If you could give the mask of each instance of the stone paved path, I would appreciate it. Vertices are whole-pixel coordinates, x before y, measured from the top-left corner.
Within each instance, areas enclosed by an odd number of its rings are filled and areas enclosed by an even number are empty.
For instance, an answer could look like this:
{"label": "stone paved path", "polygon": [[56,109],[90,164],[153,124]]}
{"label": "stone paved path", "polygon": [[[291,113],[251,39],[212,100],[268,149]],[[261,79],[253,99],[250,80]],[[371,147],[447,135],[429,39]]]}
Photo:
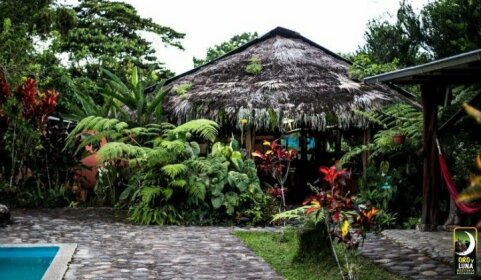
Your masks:
{"label": "stone paved path", "polygon": [[92,212],[88,209],[65,209],[67,210],[13,211],[15,225],[0,229],[0,243],[77,243],[78,246],[64,279],[209,279],[282,279],[265,263],[244,246],[239,239],[232,235],[234,228],[218,227],[180,227],[138,226],[112,221],[112,214],[110,210]]}
{"label": "stone paved path", "polygon": [[470,279],[466,277],[455,276],[453,268],[452,239],[450,232],[420,232],[416,230],[386,230],[379,236],[370,235],[366,240],[362,250],[362,254],[391,271],[407,277],[409,279]]}

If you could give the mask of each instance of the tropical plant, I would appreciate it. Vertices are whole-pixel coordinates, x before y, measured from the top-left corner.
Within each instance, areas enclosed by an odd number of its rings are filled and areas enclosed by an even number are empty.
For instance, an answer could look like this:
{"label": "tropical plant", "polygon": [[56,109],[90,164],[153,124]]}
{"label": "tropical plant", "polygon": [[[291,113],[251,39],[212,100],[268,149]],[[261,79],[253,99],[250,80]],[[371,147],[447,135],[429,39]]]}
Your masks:
{"label": "tropical plant", "polygon": [[[365,151],[371,151],[370,159],[381,155],[403,150],[410,150],[416,152],[420,149],[422,136],[422,129],[423,121],[422,112],[413,106],[408,104],[400,103],[402,104],[388,105],[375,112],[354,111],[359,115],[365,118],[372,123],[382,127],[373,137],[373,143],[358,146],[353,148],[341,158],[339,162],[341,166],[349,161],[353,157]],[[393,142],[392,135],[400,133],[406,136],[406,142],[402,145],[398,145]]]}
{"label": "tropical plant", "polygon": [[[255,165],[252,160],[244,160],[240,152],[233,149],[236,145],[232,142],[228,145],[214,142],[211,153],[206,157],[199,157],[200,150],[198,142],[191,141],[192,137],[213,142],[217,134],[217,123],[206,120],[194,120],[176,127],[166,123],[130,128],[128,124],[115,119],[109,119],[91,116],[81,121],[69,136],[66,147],[71,147],[75,142],[76,135],[84,131],[92,131],[78,146],[77,150],[102,138],[106,138],[110,141],[96,153],[101,160],[102,172],[106,174],[108,181],[108,171],[120,166],[128,172],[121,184],[112,190],[116,193],[112,196],[119,207],[125,206],[129,208],[131,220],[138,223],[152,224],[203,223],[214,218],[248,221],[255,223],[265,221],[266,217],[258,205],[265,203],[265,196],[260,188]],[[112,184],[108,183],[110,189]]]}
{"label": "tropical plant", "polygon": [[308,230],[303,232],[299,235],[300,249],[301,256],[314,256],[322,254],[329,248],[333,257],[334,257],[341,273],[342,279],[356,279],[352,265],[346,257],[345,261],[345,267],[347,267],[347,275],[344,271],[334,247],[334,240],[343,244],[349,249],[357,248],[360,242],[365,237],[365,231],[371,228],[375,223],[375,219],[378,209],[368,205],[357,205],[354,198],[351,193],[342,194],[339,182],[339,179],[348,172],[344,169],[337,169],[336,166],[328,167],[323,166],[319,169],[324,175],[324,180],[329,183],[330,189],[320,190],[316,194],[309,197],[303,202],[304,206],[275,215],[273,220],[291,219],[295,219],[303,221]]}
{"label": "tropical plant", "polygon": [[[13,90],[0,73],[0,161],[1,165],[0,172],[0,193],[9,197],[8,203],[13,207],[52,206],[68,204],[54,198],[50,199],[50,197],[64,194],[63,185],[68,169],[64,166],[49,165],[55,159],[64,164],[62,156],[54,146],[55,142],[51,139],[56,130],[48,121],[48,116],[56,110],[59,93],[54,90],[39,91],[36,82],[33,78],[25,78],[22,84]],[[63,198],[67,199],[67,193]]]}
{"label": "tropical plant", "polygon": [[291,162],[298,152],[292,149],[290,150],[284,148],[279,144],[279,140],[272,141],[274,142],[264,141],[262,145],[269,148],[264,152],[256,151],[251,155],[259,160],[257,164],[261,172],[273,178],[276,184],[270,191],[270,193],[276,193],[280,194],[281,202],[281,207],[278,212],[285,210],[286,206],[285,195],[287,190],[284,186],[288,176]]}
{"label": "tropical plant", "polygon": [[120,77],[103,68],[103,73],[108,77],[103,94],[105,96],[106,102],[112,104],[112,117],[124,120],[129,123],[133,124],[137,126],[141,126],[156,122],[160,122],[164,121],[163,110],[163,101],[165,94],[169,91],[162,88],[163,82],[158,80],[153,71],[151,76],[143,76],[138,68],[134,67],[131,74],[129,82],[124,82]]}
{"label": "tropical plant", "polygon": [[389,168],[389,162],[385,161],[382,161],[378,170],[372,164],[368,168],[366,177],[359,180],[360,189],[357,195],[357,200],[361,203],[367,204],[372,204],[378,208],[386,210],[390,208],[393,199],[397,192],[397,187],[395,183],[399,181],[398,174],[394,174],[394,179]]}

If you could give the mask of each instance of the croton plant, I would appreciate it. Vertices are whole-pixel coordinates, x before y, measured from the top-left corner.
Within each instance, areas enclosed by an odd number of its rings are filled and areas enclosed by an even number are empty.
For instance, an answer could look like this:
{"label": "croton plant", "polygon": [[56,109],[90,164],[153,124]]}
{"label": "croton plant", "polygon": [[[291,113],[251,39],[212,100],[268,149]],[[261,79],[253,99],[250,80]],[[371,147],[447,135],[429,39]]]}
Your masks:
{"label": "croton plant", "polygon": [[256,150],[252,155],[256,160],[257,166],[260,172],[272,177],[276,183],[274,186],[268,189],[267,193],[275,198],[281,198],[282,206],[285,210],[286,205],[285,200],[285,195],[288,190],[284,187],[289,171],[291,162],[297,154],[297,150],[283,148],[278,139],[271,142],[265,140],[262,145],[267,148],[265,152],[263,152]]}
{"label": "croton plant", "polygon": [[349,192],[342,194],[339,182],[342,177],[349,176],[348,170],[344,169],[339,169],[334,165],[330,167],[324,166],[320,167],[320,173],[324,175],[323,179],[329,184],[329,189],[320,190],[315,194],[308,197],[304,202],[302,207],[279,214],[274,217],[275,220],[289,218],[299,219],[302,215],[310,222],[316,224],[325,222],[333,239],[345,244],[347,248],[353,249],[358,247],[361,240],[365,237],[365,233],[367,229],[371,228],[375,221],[374,218],[379,210],[369,205],[359,205],[355,203],[355,197]]}

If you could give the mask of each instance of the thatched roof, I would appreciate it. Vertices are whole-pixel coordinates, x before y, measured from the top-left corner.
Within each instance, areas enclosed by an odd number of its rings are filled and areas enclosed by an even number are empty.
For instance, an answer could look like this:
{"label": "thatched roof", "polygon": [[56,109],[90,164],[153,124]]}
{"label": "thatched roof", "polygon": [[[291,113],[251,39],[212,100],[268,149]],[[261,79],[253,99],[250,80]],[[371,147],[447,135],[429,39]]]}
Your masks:
{"label": "thatched roof", "polygon": [[[293,31],[279,27],[259,38],[213,61],[168,80],[166,84],[172,86],[173,90],[167,95],[164,103],[165,110],[173,122],[183,122],[198,118],[209,118],[223,125],[228,124],[239,128],[241,119],[247,119],[249,124],[254,124],[259,130],[272,130],[273,126],[282,127],[284,119],[294,119],[294,125],[303,125],[316,130],[325,130],[329,124],[344,128],[354,127],[365,128],[368,124],[365,119],[353,113],[353,109],[364,110],[372,110],[392,101],[399,101],[406,98],[398,92],[385,85],[367,85],[351,80],[348,75],[350,62]],[[263,69],[257,74],[248,74],[246,68],[251,62],[253,57],[259,59]]]}

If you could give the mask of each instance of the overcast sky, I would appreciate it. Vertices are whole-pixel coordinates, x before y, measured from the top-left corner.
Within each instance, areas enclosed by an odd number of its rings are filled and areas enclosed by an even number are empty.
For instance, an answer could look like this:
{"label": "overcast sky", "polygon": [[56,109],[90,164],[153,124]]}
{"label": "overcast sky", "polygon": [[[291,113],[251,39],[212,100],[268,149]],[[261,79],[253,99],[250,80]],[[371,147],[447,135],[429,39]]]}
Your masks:
{"label": "overcast sky", "polygon": [[[395,15],[400,0],[262,0],[223,1],[219,0],[175,0],[165,1],[143,0],[128,0],[138,11],[141,16],[151,18],[156,22],[186,34],[183,44],[185,51],[163,47],[162,43],[158,41],[154,42],[160,59],[170,69],[179,74],[193,68],[192,56],[204,57],[208,47],[218,44],[241,32],[257,32],[260,36],[274,28],[280,26],[296,31],[315,42],[335,52],[353,52],[364,42],[363,37],[367,22],[371,19],[382,16]],[[430,0],[410,0],[417,12]]]}

